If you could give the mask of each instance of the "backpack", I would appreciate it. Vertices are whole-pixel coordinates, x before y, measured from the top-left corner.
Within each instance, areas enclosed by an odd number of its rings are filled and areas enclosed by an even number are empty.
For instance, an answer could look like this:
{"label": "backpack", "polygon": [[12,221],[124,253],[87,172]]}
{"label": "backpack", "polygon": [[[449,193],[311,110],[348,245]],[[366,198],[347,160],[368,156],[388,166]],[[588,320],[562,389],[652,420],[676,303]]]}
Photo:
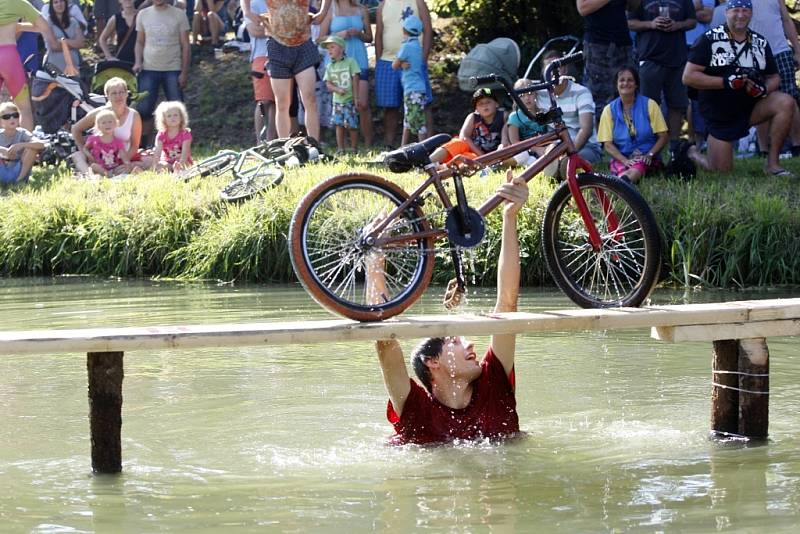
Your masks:
{"label": "backpack", "polygon": [[502,76],[509,84],[513,85],[517,78],[521,56],[520,49],[516,42],[509,38],[499,37],[490,42],[476,45],[462,60],[457,73],[460,90],[472,92],[475,86],[471,83],[471,77],[495,74]]}

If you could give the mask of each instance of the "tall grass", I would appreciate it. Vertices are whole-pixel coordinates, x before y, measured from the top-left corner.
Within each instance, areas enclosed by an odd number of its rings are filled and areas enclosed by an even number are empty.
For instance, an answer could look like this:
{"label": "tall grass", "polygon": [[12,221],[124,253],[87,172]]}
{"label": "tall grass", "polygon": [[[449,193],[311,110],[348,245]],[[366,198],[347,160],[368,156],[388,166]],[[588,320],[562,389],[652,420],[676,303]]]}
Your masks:
{"label": "tall grass", "polygon": [[[421,181],[416,174],[395,175],[351,161],[341,163],[289,169],[281,185],[241,204],[222,203],[217,194],[230,175],[182,183],[170,176],[146,173],[121,180],[78,181],[62,169],[38,172],[31,186],[0,193],[0,273],[7,275],[59,274],[64,273],[234,281],[293,281],[286,236],[293,211],[304,194],[323,178],[345,172],[377,173],[392,179],[408,192]],[[655,211],[663,235],[668,283],[680,286],[745,287],[800,283],[800,219],[796,184],[788,180],[762,177],[755,162],[738,162],[739,174],[715,177],[704,175],[689,183],[649,177],[640,189]],[[549,278],[541,253],[540,228],[546,204],[556,185],[545,179],[530,182],[530,200],[520,216],[519,229],[524,285],[549,284]],[[486,236],[481,244],[465,254],[468,276],[473,284],[494,284],[499,246],[500,210],[488,217]],[[473,177],[466,180],[468,196],[476,206],[493,191],[504,178],[500,172],[485,178]],[[443,283],[453,276],[449,251],[439,250],[434,280]],[[430,198],[424,206],[427,213],[442,209]]]}

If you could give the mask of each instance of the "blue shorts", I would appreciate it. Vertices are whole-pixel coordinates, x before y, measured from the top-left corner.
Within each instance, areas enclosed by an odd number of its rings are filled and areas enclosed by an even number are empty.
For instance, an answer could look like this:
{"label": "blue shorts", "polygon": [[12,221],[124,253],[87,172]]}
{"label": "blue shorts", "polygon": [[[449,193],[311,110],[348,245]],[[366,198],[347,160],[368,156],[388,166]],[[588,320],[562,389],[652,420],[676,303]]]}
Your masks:
{"label": "blue shorts", "polygon": [[[375,86],[376,104],[378,107],[393,108],[398,108],[403,106],[403,90],[401,80],[401,69],[394,70],[391,66],[392,62],[385,60],[378,60],[376,64],[375,75]],[[425,105],[429,106],[433,100],[431,85],[430,84],[427,65],[423,65],[423,77],[425,82],[426,92],[426,100]]]}
{"label": "blue shorts", "polygon": [[22,164],[21,160],[14,160],[12,161],[4,161],[0,162],[0,183],[5,184],[12,184],[17,182],[20,177],[20,175]]}
{"label": "blue shorts", "polygon": [[338,103],[334,102],[332,105],[332,125],[339,126],[349,129],[358,129],[359,125],[359,114],[353,101],[343,103]]}
{"label": "blue shorts", "polygon": [[267,40],[267,54],[269,58],[267,65],[267,71],[272,79],[291,79],[298,74],[319,64],[321,59],[317,46],[310,40],[300,45],[291,47],[283,45],[275,39],[271,38]]}

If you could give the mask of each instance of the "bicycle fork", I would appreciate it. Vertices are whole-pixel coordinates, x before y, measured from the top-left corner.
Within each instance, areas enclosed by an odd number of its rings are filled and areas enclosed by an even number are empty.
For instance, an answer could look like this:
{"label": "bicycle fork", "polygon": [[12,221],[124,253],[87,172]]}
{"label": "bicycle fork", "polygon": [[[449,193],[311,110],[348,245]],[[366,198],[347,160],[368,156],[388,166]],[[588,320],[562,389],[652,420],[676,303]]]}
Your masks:
{"label": "bicycle fork", "polygon": [[[567,167],[567,183],[588,233],[589,243],[595,252],[599,252],[602,247],[602,239],[577,182],[577,169],[592,171],[591,166],[577,154],[573,154],[568,158]],[[604,191],[596,188],[595,193],[602,207],[604,218],[608,223],[608,227],[615,241],[619,240],[620,236],[618,219]]]}

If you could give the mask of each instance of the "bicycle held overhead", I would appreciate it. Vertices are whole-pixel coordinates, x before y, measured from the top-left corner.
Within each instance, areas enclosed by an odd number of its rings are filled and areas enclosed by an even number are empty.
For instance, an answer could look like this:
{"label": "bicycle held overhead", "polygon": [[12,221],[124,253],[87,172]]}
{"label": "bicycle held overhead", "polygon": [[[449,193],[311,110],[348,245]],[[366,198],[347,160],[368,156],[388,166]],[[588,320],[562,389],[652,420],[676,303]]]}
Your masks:
{"label": "bicycle held overhead", "polygon": [[[463,181],[482,170],[535,147],[548,147],[548,151],[517,175],[527,182],[564,155],[566,163],[566,179],[555,191],[547,204],[541,232],[543,253],[553,280],[571,300],[584,307],[638,306],[647,298],[658,279],[660,267],[660,238],[655,218],[646,202],[634,187],[616,178],[598,174],[577,153],[555,98],[554,89],[560,78],[559,67],[581,59],[581,52],[554,61],[547,66],[544,82],[515,90],[501,77],[493,75],[475,78],[475,86],[498,82],[524,113],[537,122],[551,125],[553,130],[472,159],[460,156],[441,166],[430,162],[430,153],[451,138],[443,133],[392,152],[385,158],[391,170],[398,173],[420,167],[428,177],[409,194],[387,179],[370,174],[354,173],[335,176],[323,181],[306,194],[293,215],[289,233],[290,253],[296,275],[313,298],[332,312],[361,321],[381,320],[399,314],[416,301],[426,289],[432,277],[437,240],[446,239],[456,274],[447,291],[454,304],[466,288],[460,250],[480,244],[486,229],[484,218],[504,202],[500,195],[493,195],[476,208],[469,204]],[[364,274],[368,256],[378,253],[385,257],[386,290],[377,304],[365,293]],[[518,96],[522,93],[545,90],[549,93],[550,108],[532,117]],[[431,212],[430,200],[438,200],[440,209]],[[445,186],[450,184],[454,199]]]}

